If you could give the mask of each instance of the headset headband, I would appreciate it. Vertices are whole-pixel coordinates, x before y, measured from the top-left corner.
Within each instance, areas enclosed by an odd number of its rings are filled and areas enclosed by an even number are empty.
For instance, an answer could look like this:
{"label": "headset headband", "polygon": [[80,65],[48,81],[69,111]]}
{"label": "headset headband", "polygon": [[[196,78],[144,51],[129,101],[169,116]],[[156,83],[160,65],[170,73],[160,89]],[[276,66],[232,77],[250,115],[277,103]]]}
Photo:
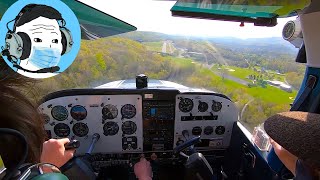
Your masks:
{"label": "headset headband", "polygon": [[62,24],[64,27],[64,20],[62,17],[61,13],[57,11],[57,10],[49,6],[44,5],[30,4],[21,9],[21,10],[14,20],[15,20],[14,27],[13,25],[13,30],[15,33],[17,25],[18,26],[20,26],[37,18],[41,16],[44,17],[51,19],[61,20],[63,22]]}

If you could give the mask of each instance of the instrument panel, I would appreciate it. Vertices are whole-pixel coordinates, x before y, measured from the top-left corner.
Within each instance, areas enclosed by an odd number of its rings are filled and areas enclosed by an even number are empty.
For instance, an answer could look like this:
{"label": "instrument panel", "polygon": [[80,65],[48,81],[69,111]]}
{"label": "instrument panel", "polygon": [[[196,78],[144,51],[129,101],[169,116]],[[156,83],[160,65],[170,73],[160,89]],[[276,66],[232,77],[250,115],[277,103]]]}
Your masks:
{"label": "instrument panel", "polygon": [[231,139],[232,129],[235,121],[238,117],[237,109],[234,104],[234,103],[229,100],[227,100],[223,97],[210,95],[188,94],[181,94],[176,96],[176,102],[175,112],[176,116],[175,123],[174,127],[175,127],[174,147],[182,143],[188,139],[195,136],[201,136],[202,143],[198,145],[198,148],[227,148]]}
{"label": "instrument panel", "polygon": [[82,154],[86,152],[91,142],[92,135],[96,133],[100,134],[100,139],[96,144],[93,153],[114,154],[160,152],[171,152],[173,148],[194,136],[201,136],[202,142],[195,147],[200,150],[224,149],[228,147],[230,142],[233,126],[238,118],[238,111],[233,102],[225,96],[214,93],[182,93],[177,90],[146,89],[144,90],[115,90],[93,89],[85,89],[81,90],[69,90],[61,92],[56,92],[47,96],[39,107],[42,114],[45,125],[49,138],[62,138],[66,137],[79,140],[81,145],[76,154]]}
{"label": "instrument panel", "polygon": [[81,147],[77,150],[81,153],[85,153],[89,146],[93,134],[96,133],[100,134],[100,139],[96,144],[94,152],[99,153],[135,152],[143,150],[142,133],[142,99],[141,95],[83,95],[79,96],[68,96],[50,100],[45,102],[39,107],[46,119],[45,129],[52,138],[59,138],[68,137],[71,139],[78,139],[81,143]]}

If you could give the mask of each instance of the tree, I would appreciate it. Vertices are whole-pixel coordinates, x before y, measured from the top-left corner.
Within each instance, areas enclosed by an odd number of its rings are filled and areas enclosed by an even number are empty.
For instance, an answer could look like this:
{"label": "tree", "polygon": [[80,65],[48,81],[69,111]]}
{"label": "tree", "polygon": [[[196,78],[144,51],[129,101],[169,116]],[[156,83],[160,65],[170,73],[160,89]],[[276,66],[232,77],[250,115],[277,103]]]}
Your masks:
{"label": "tree", "polygon": [[98,64],[99,68],[99,69],[104,70],[106,69],[106,63],[103,57],[103,54],[101,53],[97,53],[96,56],[96,60]]}

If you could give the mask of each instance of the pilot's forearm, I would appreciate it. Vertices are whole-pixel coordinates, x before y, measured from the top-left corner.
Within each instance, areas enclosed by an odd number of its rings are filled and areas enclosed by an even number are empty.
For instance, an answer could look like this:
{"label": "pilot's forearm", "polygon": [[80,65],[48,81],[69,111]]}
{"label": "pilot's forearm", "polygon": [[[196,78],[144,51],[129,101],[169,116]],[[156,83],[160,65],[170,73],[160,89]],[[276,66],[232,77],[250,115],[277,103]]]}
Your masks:
{"label": "pilot's forearm", "polygon": [[287,169],[291,171],[293,175],[296,175],[296,163],[298,159],[298,158],[291,154],[291,155],[286,156],[281,158],[280,159],[286,167]]}
{"label": "pilot's forearm", "polygon": [[137,179],[142,180],[152,180],[152,178],[148,176],[144,176],[146,177],[140,177]]}

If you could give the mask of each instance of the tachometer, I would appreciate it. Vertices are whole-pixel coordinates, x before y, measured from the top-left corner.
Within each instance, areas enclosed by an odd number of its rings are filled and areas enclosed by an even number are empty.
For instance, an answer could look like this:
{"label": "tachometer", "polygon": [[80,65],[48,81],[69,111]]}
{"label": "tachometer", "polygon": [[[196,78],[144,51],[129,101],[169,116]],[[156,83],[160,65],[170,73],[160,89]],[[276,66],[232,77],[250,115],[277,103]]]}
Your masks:
{"label": "tachometer", "polygon": [[59,106],[54,106],[51,111],[51,114],[53,118],[59,121],[65,121],[63,120],[67,119],[68,115],[68,111],[64,106],[58,105]]}
{"label": "tachometer", "polygon": [[119,130],[119,127],[117,123],[112,121],[109,121],[105,123],[103,127],[103,129],[104,133],[102,133],[106,136],[112,136],[117,134]]}
{"label": "tachometer", "polygon": [[67,124],[63,123],[59,123],[54,126],[54,130],[55,134],[59,137],[65,137],[69,136],[70,132],[70,128]]}
{"label": "tachometer", "polygon": [[188,98],[181,98],[181,99],[179,103],[179,107],[180,111],[185,112],[190,112],[192,110],[194,105],[192,100]]}
{"label": "tachometer", "polygon": [[125,119],[130,119],[134,117],[136,114],[136,108],[131,104],[128,104],[124,105],[121,109],[121,111],[122,119],[127,118]]}
{"label": "tachometer", "polygon": [[73,127],[73,132],[76,136],[81,137],[83,137],[87,135],[89,131],[89,130],[88,126],[84,123],[80,122],[81,123],[76,123]]}
{"label": "tachometer", "polygon": [[102,113],[103,119],[112,119],[116,118],[118,114],[118,110],[116,106],[109,104],[105,106],[104,106],[102,110]]}
{"label": "tachometer", "polygon": [[208,104],[205,102],[203,102],[199,101],[198,109],[200,112],[204,112],[207,111],[208,107]]}
{"label": "tachometer", "polygon": [[220,111],[222,108],[222,103],[220,102],[213,101],[212,108],[213,111],[216,112]]}
{"label": "tachometer", "polygon": [[132,121],[127,121],[122,124],[122,128],[123,134],[130,135],[136,132],[137,128],[137,125]]}
{"label": "tachometer", "polygon": [[70,113],[73,119],[77,120],[78,121],[85,119],[87,116],[87,112],[86,108],[80,105],[75,105],[77,106],[73,106],[70,111]]}

